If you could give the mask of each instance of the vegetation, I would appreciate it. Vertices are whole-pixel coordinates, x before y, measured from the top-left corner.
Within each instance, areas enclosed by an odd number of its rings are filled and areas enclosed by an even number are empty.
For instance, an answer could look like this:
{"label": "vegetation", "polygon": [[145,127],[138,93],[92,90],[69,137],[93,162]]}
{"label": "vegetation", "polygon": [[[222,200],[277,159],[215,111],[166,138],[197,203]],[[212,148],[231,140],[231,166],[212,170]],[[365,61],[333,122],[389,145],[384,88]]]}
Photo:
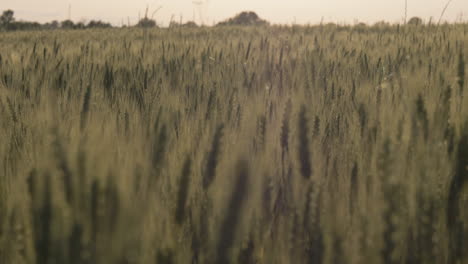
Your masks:
{"label": "vegetation", "polygon": [[145,17],[146,18],[141,19],[138,23],[137,26],[140,27],[146,28],[155,27],[156,25],[156,21],[153,20]]}
{"label": "vegetation", "polygon": [[344,27],[338,25],[302,26],[211,27],[32,32],[0,32],[0,205],[0,263],[50,264],[55,263],[325,263],[468,263],[468,111],[466,71],[468,48],[468,24],[449,25],[393,26],[388,25]]}
{"label": "vegetation", "polygon": [[418,26],[423,24],[423,22],[421,18],[417,17],[412,17],[408,22],[408,24]]}
{"label": "vegetation", "polygon": [[60,23],[57,21],[53,21],[49,23],[41,24],[37,22],[15,21],[14,15],[14,11],[10,10],[5,10],[0,18],[0,31],[14,31],[37,30],[50,30],[59,29],[59,28],[68,30],[72,29],[101,28],[112,28],[112,24],[100,21],[92,20],[86,25],[80,22],[75,24],[72,20],[65,20]]}
{"label": "vegetation", "polygon": [[0,31],[15,31],[38,30],[50,30],[59,29],[59,28],[68,30],[73,29],[82,29],[91,28],[89,29],[98,28],[110,28],[113,26],[109,23],[103,22],[99,20],[92,20],[87,24],[81,23],[83,22],[76,23],[70,20],[65,20],[60,23],[57,21],[53,21],[49,23],[41,24],[37,22],[16,21],[14,17],[14,11],[10,10],[5,10],[0,18]]}
{"label": "vegetation", "polygon": [[0,25],[3,27],[8,29],[14,21],[14,12],[11,10],[7,10],[3,12],[2,16],[0,16]]}
{"label": "vegetation", "polygon": [[248,25],[253,26],[257,26],[268,25],[267,21],[262,19],[254,12],[242,12],[234,17],[222,22],[218,23],[218,26],[222,26],[231,25],[229,26],[240,25],[246,26]]}
{"label": "vegetation", "polygon": [[[59,23],[55,21],[43,25],[37,22],[28,22],[22,21],[16,22],[14,16],[14,11],[10,10],[5,10],[0,18],[0,30],[9,31],[28,30],[53,29],[57,29],[59,28],[68,30],[72,29],[103,28],[111,28],[112,24],[104,22],[92,20],[86,25],[80,22],[75,24],[72,20],[66,20]],[[242,12],[234,17],[222,22],[218,23],[218,25],[240,25],[247,26],[245,25],[257,26],[268,25],[268,21],[261,19],[255,12]],[[145,28],[150,28],[157,27],[157,22],[152,18],[161,8],[156,9],[150,18],[148,13],[150,8],[146,7],[145,16],[137,22],[136,27]],[[187,22],[182,24],[171,20],[169,27],[181,27],[192,28],[197,27],[196,23],[192,21]]]}

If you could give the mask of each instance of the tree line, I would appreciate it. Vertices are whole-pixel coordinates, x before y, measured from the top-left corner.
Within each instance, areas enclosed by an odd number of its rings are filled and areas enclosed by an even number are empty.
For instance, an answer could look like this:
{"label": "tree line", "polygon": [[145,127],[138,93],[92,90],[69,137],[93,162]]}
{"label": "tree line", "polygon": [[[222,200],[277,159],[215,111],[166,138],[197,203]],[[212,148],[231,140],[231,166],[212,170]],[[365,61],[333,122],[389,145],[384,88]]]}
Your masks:
{"label": "tree line", "polygon": [[[42,24],[37,22],[17,21],[15,19],[13,10],[5,10],[0,18],[0,31],[34,30],[74,29],[103,28],[112,28],[113,26],[109,23],[98,20],[93,20],[87,23],[80,22],[76,23],[70,20],[58,21],[54,21]],[[260,18],[255,12],[246,11],[238,14],[234,17],[218,23],[217,26],[234,25],[240,25],[244,26],[249,25],[268,25],[269,22]],[[135,26],[145,28],[157,27],[158,26],[155,20],[151,18],[147,14],[142,18],[141,18]],[[184,23],[179,23],[171,20],[169,27],[199,27],[195,22],[191,21]]]}
{"label": "tree line", "polygon": [[80,22],[76,23],[70,20],[65,20],[60,22],[55,20],[51,22],[45,23],[42,24],[38,22],[22,21],[16,21],[13,10],[5,10],[0,17],[0,31],[8,31],[31,30],[43,30],[66,29],[76,29],[99,28],[110,28],[113,26],[109,23],[98,20],[92,20],[87,23]]}
{"label": "tree line", "polygon": [[[16,21],[13,10],[5,10],[0,17],[0,31],[36,30],[73,29],[113,28],[113,27],[110,23],[99,20],[92,20],[87,23],[81,22],[76,23],[70,20],[58,21],[54,21],[42,24],[37,22],[21,21]],[[229,19],[219,22],[216,26],[236,25],[240,26],[257,25],[269,25],[269,22],[261,18],[254,12],[244,11]],[[155,20],[150,18],[146,14],[145,17],[141,18],[135,26],[145,28],[150,28],[158,26]],[[199,27],[193,20],[182,24],[171,20],[169,27]],[[416,26],[424,24],[423,20],[418,17],[412,17],[407,23],[407,24]],[[358,26],[368,26],[363,23],[359,23]],[[386,25],[389,23],[381,22]],[[121,26],[125,27],[128,25],[123,25]]]}

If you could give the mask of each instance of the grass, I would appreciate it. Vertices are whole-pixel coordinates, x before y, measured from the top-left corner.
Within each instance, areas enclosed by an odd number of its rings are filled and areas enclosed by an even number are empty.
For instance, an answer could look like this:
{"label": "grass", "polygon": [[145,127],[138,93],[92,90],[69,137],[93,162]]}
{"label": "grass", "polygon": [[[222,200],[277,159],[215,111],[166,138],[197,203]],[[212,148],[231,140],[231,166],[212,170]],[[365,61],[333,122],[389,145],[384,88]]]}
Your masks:
{"label": "grass", "polygon": [[0,263],[336,263],[468,263],[466,248],[468,241],[467,127],[468,117],[465,64],[468,51],[468,25],[340,26],[329,24],[316,26],[227,27],[147,30],[133,29],[0,33],[0,223]]}

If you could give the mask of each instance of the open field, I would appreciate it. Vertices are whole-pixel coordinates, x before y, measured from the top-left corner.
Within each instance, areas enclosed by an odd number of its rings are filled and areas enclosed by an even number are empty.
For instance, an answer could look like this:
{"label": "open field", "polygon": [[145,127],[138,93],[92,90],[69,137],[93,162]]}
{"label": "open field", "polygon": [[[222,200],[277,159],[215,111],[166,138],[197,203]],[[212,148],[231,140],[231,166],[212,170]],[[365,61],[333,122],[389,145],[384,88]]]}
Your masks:
{"label": "open field", "polygon": [[26,264],[131,263],[279,263],[345,264],[369,263],[468,264],[468,95],[465,66],[468,56],[468,25],[345,27],[327,25],[308,27],[216,27],[212,28],[124,29],[0,33],[0,263]]}

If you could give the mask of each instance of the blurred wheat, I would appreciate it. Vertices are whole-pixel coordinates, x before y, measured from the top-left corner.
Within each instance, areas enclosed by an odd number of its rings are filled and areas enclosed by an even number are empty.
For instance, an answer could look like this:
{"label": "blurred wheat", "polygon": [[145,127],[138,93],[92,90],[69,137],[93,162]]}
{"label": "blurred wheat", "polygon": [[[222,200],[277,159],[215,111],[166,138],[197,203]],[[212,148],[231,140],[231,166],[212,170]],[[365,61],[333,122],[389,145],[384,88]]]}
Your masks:
{"label": "blurred wheat", "polygon": [[120,29],[72,31],[0,33],[0,263],[400,263],[468,263],[468,220],[467,201],[468,115],[465,72],[468,37],[466,24],[345,26],[325,24],[316,26],[279,26],[154,29]]}

